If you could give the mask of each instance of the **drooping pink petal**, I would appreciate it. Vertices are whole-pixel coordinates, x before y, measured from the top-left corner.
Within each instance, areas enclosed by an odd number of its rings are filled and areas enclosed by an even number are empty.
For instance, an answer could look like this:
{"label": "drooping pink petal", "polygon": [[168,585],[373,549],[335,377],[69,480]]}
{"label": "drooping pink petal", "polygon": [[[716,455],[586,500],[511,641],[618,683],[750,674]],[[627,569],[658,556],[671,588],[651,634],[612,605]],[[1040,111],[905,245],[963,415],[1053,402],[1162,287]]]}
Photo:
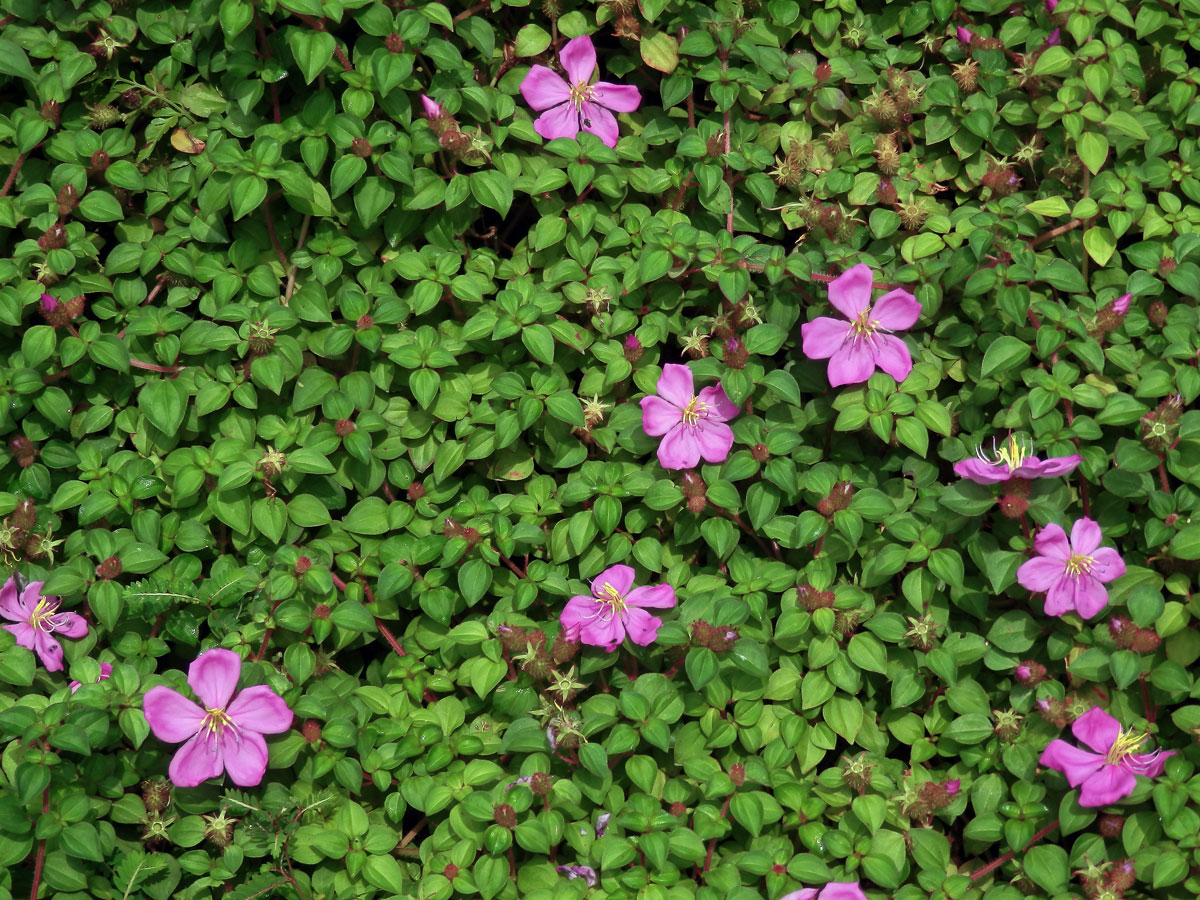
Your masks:
{"label": "drooping pink petal", "polygon": [[970,46],[973,38],[973,35],[971,31],[965,27],[959,26],[956,30],[956,35],[958,40],[965,45]]}
{"label": "drooping pink petal", "polygon": [[675,607],[677,600],[674,590],[670,584],[664,583],[657,585],[636,587],[627,594],[626,599],[627,605],[632,607],[665,609]]}
{"label": "drooping pink petal", "polygon": [[874,350],[875,364],[899,383],[904,381],[911,372],[913,365],[909,349],[901,339],[892,335],[882,334],[874,335]]}
{"label": "drooping pink petal", "polygon": [[1092,552],[1093,566],[1091,574],[1096,580],[1102,583],[1110,582],[1126,573],[1126,566],[1116,549],[1105,547],[1100,547]]}
{"label": "drooping pink petal", "polygon": [[828,363],[827,376],[831,386],[835,387],[847,384],[855,384],[867,381],[876,368],[874,355],[863,340],[849,340],[832,355]]}
{"label": "drooping pink petal", "polygon": [[641,399],[643,430],[650,436],[660,437],[682,421],[682,410],[658,396],[650,395]]}
{"label": "drooping pink petal", "polygon": [[1058,581],[1064,577],[1065,570],[1064,565],[1061,561],[1039,556],[1030,559],[1023,563],[1017,570],[1017,582],[1030,591],[1037,592],[1049,591]]}
{"label": "drooping pink petal", "polygon": [[1055,739],[1045,748],[1039,759],[1039,764],[1062,772],[1071,787],[1076,787],[1102,767],[1105,763],[1105,757],[1082,749],[1060,739]]}
{"label": "drooping pink petal", "polygon": [[55,615],[54,620],[56,624],[53,630],[66,637],[76,639],[86,636],[88,629],[87,621],[81,616],[73,612],[63,612]]}
{"label": "drooping pink petal", "polygon": [[960,477],[965,478],[978,484],[987,485],[998,483],[1007,480],[1010,476],[1008,467],[1002,464],[998,465],[976,458],[968,458],[954,464],[954,472]]}
{"label": "drooping pink petal", "polygon": [[20,622],[15,624],[0,626],[7,630],[15,636],[17,645],[24,647],[32,651],[35,649],[35,638],[37,631],[25,622]]}
{"label": "drooping pink petal", "polygon": [[242,690],[225,711],[238,727],[262,734],[271,734],[282,733],[290,728],[294,717],[286,702],[267,685],[257,685]]}
{"label": "drooping pink petal", "polygon": [[842,347],[851,329],[851,323],[828,317],[818,317],[801,325],[802,343],[802,351],[807,358],[814,360],[829,358]]}
{"label": "drooping pink petal", "polygon": [[626,610],[624,618],[624,626],[633,643],[643,646],[647,646],[655,641],[658,632],[662,625],[662,620],[639,608],[631,607]]}
{"label": "drooping pink petal", "polygon": [[583,131],[596,135],[608,147],[615,147],[619,139],[619,127],[616,119],[612,112],[597,104],[590,102],[585,102],[581,105],[580,120]]}
{"label": "drooping pink petal", "polygon": [[560,51],[559,58],[571,84],[585,83],[589,82],[596,68],[596,54],[591,38],[585,35],[574,38],[567,42]]}
{"label": "drooping pink petal", "polygon": [[520,85],[520,91],[527,104],[536,111],[542,111],[566,102],[570,99],[570,88],[560,75],[547,67],[539,65],[533,65]]}
{"label": "drooping pink petal", "polygon": [[9,578],[0,589],[0,616],[15,622],[27,622],[31,615],[31,611],[27,608],[21,595],[17,588],[15,579]]}
{"label": "drooping pink petal", "polygon": [[593,98],[596,103],[612,111],[622,113],[628,113],[636,111],[639,107],[642,99],[637,87],[626,85],[620,85],[603,81],[598,81],[591,85]]}
{"label": "drooping pink petal", "polygon": [[598,574],[592,582],[593,596],[603,596],[605,586],[609,585],[623,597],[628,594],[633,586],[636,575],[635,569],[627,565],[619,564],[609,567]]}
{"label": "drooping pink petal", "polygon": [[239,734],[227,728],[217,741],[220,745],[224,768],[234,783],[242,787],[252,787],[260,784],[267,768],[268,752],[265,740],[261,734],[245,730]]}
{"label": "drooping pink petal", "polygon": [[143,713],[153,733],[158,739],[170,743],[177,743],[188,739],[199,731],[205,718],[204,710],[175,690],[164,686],[156,686],[149,689],[143,697]]}
{"label": "drooping pink petal", "polygon": [[43,597],[44,581],[29,582],[21,595],[21,602],[24,607],[30,611],[30,615],[35,610],[38,603]]}
{"label": "drooping pink petal", "polygon": [[721,384],[702,388],[698,395],[698,399],[708,407],[708,421],[727,421],[737,416],[739,408],[730,401]]}
{"label": "drooping pink petal", "polygon": [[222,756],[218,742],[214,740],[206,740],[206,734],[197,734],[185,742],[175,754],[168,768],[168,775],[173,784],[179,787],[196,787],[208,779],[220,776],[224,768]]}
{"label": "drooping pink petal", "polygon": [[817,900],[867,900],[866,896],[857,882],[851,883],[842,883],[830,882],[819,892]]}
{"label": "drooping pink petal", "polygon": [[1108,596],[1107,591],[1100,582],[1093,577],[1089,575],[1080,577],[1076,580],[1075,599],[1075,608],[1084,619],[1091,619],[1100,613],[1108,603]]}
{"label": "drooping pink petal", "polygon": [[666,364],[663,369],[656,386],[657,394],[668,402],[682,409],[688,405],[695,395],[693,376],[689,367],[685,365],[673,364]]}
{"label": "drooping pink petal", "polygon": [[784,895],[779,900],[818,900],[818,889],[814,888],[804,888]]}
{"label": "drooping pink petal", "polygon": [[537,133],[547,140],[559,138],[576,138],[579,132],[579,119],[577,111],[572,103],[563,103],[544,112],[534,121],[534,128]]}
{"label": "drooping pink petal", "polygon": [[871,268],[866,264],[858,263],[829,283],[828,290],[829,302],[848,319],[854,320],[870,305],[873,277]]}
{"label": "drooping pink petal", "polygon": [[1155,778],[1161,776],[1164,772],[1166,759],[1178,752],[1173,750],[1167,751],[1162,750],[1147,754],[1133,754],[1126,760],[1121,763],[1131,771],[1142,774],[1149,778]]}
{"label": "drooping pink petal", "polygon": [[1061,28],[1054,28],[1045,41],[1045,46],[1048,47],[1057,46],[1061,44]]}
{"label": "drooping pink petal", "polygon": [[663,437],[657,451],[658,460],[664,469],[692,469],[698,464],[701,454],[701,446],[694,429],[680,423]]}
{"label": "drooping pink petal", "polygon": [[1071,555],[1071,548],[1067,540],[1065,531],[1058,524],[1050,523],[1038,531],[1034,541],[1034,551],[1041,556],[1045,556],[1065,562]]}
{"label": "drooping pink petal", "polygon": [[1017,469],[1011,474],[1015,477],[1031,478],[1046,477],[1055,477],[1071,473],[1083,459],[1078,454],[1065,457],[1055,457],[1044,460],[1033,457],[1025,459]]}
{"label": "drooping pink petal", "polygon": [[222,648],[215,648],[200,654],[191,664],[188,671],[188,684],[208,709],[224,709],[228,704],[236,688],[240,675],[242,663],[241,659],[235,652]]}
{"label": "drooping pink petal", "polygon": [[1102,533],[1097,523],[1089,518],[1083,517],[1073,523],[1070,542],[1072,551],[1076,554],[1083,555],[1089,555],[1100,546],[1102,539]]}
{"label": "drooping pink petal", "polygon": [[[441,116],[442,112],[441,106],[426,95],[422,93],[420,97],[424,112],[427,118],[437,118]],[[526,100],[533,107],[532,103],[526,96]],[[538,66],[534,68],[546,68]]]}
{"label": "drooping pink petal", "polygon": [[1071,729],[1074,737],[1100,755],[1107,754],[1117,740],[1121,732],[1120,723],[1100,707],[1093,707],[1075,720],[1072,724]]}
{"label": "drooping pink petal", "polygon": [[63,670],[63,650],[61,645],[52,633],[35,628],[34,641],[34,649],[47,671],[55,672]]}
{"label": "drooping pink petal", "polygon": [[560,622],[569,639],[573,636],[577,637],[580,629],[594,618],[601,607],[593,596],[577,595],[568,600],[560,614]]}
{"label": "drooping pink petal", "polygon": [[870,318],[878,322],[881,327],[890,331],[907,330],[915,324],[922,311],[922,307],[913,294],[903,289],[893,289],[880,298],[871,308]]}
{"label": "drooping pink petal", "polygon": [[728,457],[735,437],[730,427],[723,422],[715,421],[708,421],[700,424],[695,430],[695,436],[699,446],[701,455],[705,461],[711,464],[723,463]]}
{"label": "drooping pink petal", "polygon": [[1100,770],[1086,779],[1082,785],[1078,802],[1081,807],[1100,807],[1112,804],[1132,793],[1136,785],[1136,779],[1134,775],[1121,766],[1103,765]]}

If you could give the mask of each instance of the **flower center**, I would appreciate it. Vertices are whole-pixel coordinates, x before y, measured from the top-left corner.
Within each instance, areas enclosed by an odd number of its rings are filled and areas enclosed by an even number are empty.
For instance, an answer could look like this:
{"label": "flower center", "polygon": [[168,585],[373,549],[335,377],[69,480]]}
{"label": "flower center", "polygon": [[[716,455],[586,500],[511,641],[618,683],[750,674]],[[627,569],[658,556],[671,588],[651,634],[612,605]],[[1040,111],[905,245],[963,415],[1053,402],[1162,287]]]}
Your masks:
{"label": "flower center", "polygon": [[1108,765],[1118,765],[1135,753],[1137,749],[1147,738],[1148,734],[1129,731],[1121,731],[1106,755],[1105,760]]}
{"label": "flower center", "polygon": [[53,617],[58,608],[59,603],[41,596],[30,617],[29,624],[33,629],[49,632],[53,631],[56,626]]}
{"label": "flower center", "polygon": [[591,101],[593,96],[593,91],[590,86],[585,82],[578,82],[570,87],[570,101],[578,108],[585,102]]}
{"label": "flower center", "polygon": [[1079,554],[1072,554],[1067,560],[1065,566],[1065,571],[1068,576],[1075,577],[1089,574],[1093,565],[1094,561],[1093,557]]}
{"label": "flower center", "polygon": [[977,456],[982,460],[992,465],[1006,465],[1010,473],[1014,472],[1028,459],[1032,456],[1032,443],[1018,434],[1011,434],[998,449],[993,440],[993,457],[989,459],[982,446],[977,450]]}
{"label": "flower center", "polygon": [[201,731],[208,736],[219,738],[227,727],[236,734],[241,731],[224,709],[207,708],[205,717],[201,725]]}
{"label": "flower center", "polygon": [[871,310],[868,306],[851,324],[851,334],[855,340],[860,340],[868,338],[880,327],[878,321],[871,319],[870,314]]}
{"label": "flower center", "polygon": [[692,426],[697,425],[700,419],[704,419],[708,417],[708,405],[700,400],[694,395],[682,412],[682,419],[685,424]]}
{"label": "flower center", "polygon": [[624,599],[618,590],[609,583],[607,581],[600,590],[599,594],[595,598],[597,603],[602,604],[607,607],[610,614],[623,614],[626,604]]}

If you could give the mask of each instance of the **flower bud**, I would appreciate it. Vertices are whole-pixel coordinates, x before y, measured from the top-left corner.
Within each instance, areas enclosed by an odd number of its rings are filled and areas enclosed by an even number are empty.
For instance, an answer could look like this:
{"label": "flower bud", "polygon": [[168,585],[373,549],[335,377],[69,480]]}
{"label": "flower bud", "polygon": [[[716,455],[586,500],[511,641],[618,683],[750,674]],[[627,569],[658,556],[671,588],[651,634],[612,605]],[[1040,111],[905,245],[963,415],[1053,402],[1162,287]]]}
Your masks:
{"label": "flower bud", "polygon": [[368,314],[364,314],[357,319],[355,326],[357,331],[364,331],[374,326],[374,322],[373,317]]}
{"label": "flower bud", "polygon": [[1160,328],[1164,327],[1167,321],[1169,311],[1167,305],[1161,301],[1157,300],[1151,303],[1147,311],[1147,315],[1150,322],[1156,327]]}
{"label": "flower bud", "polygon": [[835,600],[834,592],[824,591],[818,591],[808,585],[801,585],[798,589],[798,599],[801,605],[810,612],[820,608],[832,608]]}
{"label": "flower bud", "polygon": [[58,212],[60,216],[67,216],[78,205],[79,199],[78,192],[74,185],[67,183],[62,186],[57,195]]}
{"label": "flower bud", "polygon": [[969,49],[971,46],[974,36],[970,30],[964,27],[959,26],[956,30],[956,36],[959,42]]}
{"label": "flower bud", "polygon": [[1102,836],[1108,838],[1117,838],[1121,835],[1124,824],[1124,817],[1118,814],[1104,814],[1099,817],[1098,830]]}
{"label": "flower bud", "polygon": [[677,818],[683,818],[687,813],[687,807],[682,801],[675,801],[670,804],[669,813]]}
{"label": "flower bud", "polygon": [[513,807],[506,803],[494,805],[493,819],[495,824],[508,828],[515,828],[516,824],[516,815]]}
{"label": "flower bud", "polygon": [[32,465],[35,460],[36,453],[31,440],[27,437],[21,435],[10,440],[9,445],[10,449],[21,468],[27,468]]}
{"label": "flower bud", "polygon": [[30,531],[35,527],[37,515],[35,504],[30,500],[22,500],[9,517],[11,527],[24,531]]}
{"label": "flower bud", "polygon": [[445,878],[452,881],[459,875],[460,869],[453,863],[447,863],[444,868],[442,873]]}
{"label": "flower bud", "polygon": [[845,510],[850,506],[854,493],[854,487],[849,481],[838,481],[833,487],[827,497],[818,502],[817,511],[827,517],[832,516],[835,512]]}
{"label": "flower bud", "polygon": [[525,649],[527,642],[526,630],[520,626],[512,626],[504,624],[496,627],[502,647],[510,654],[518,653]]}
{"label": "flower bud", "polygon": [[298,577],[302,576],[312,568],[312,560],[306,556],[302,556],[297,559],[294,568],[294,574]]}
{"label": "flower bud", "polygon": [[632,365],[636,364],[641,358],[644,351],[642,345],[635,335],[631,333],[626,338],[623,344],[623,353],[626,360]]}
{"label": "flower bud", "polygon": [[351,143],[351,153],[355,156],[361,158],[369,158],[373,151],[373,148],[370,142],[363,138],[355,137]]}
{"label": "flower bud", "polygon": [[568,639],[564,633],[560,631],[552,645],[550,653],[552,661],[557,665],[562,665],[571,661],[576,657],[580,649],[580,641]]}
{"label": "flower bud", "polygon": [[877,187],[876,192],[877,201],[882,205],[889,206],[895,205],[898,201],[898,194],[890,178],[883,178]]}
{"label": "flower bud", "polygon": [[314,618],[322,620],[329,619],[331,613],[331,609],[329,605],[322,603],[316,606],[313,613]]}
{"label": "flower bud", "polygon": [[42,104],[39,114],[55,128],[59,126],[61,118],[61,112],[59,104],[56,100],[49,100]]}
{"label": "flower bud", "polygon": [[67,236],[65,228],[62,224],[56,222],[49,227],[37,241],[39,248],[44,251],[64,248],[67,243]]}
{"label": "flower bud", "polygon": [[726,341],[724,351],[724,361],[725,365],[732,369],[744,369],[748,359],[748,352],[743,342],[732,336]]}
{"label": "flower bud", "polygon": [[1023,685],[1033,686],[1045,680],[1047,672],[1045,667],[1036,661],[1030,660],[1025,660],[1016,666],[1014,672],[1015,678],[1017,682]]}
{"label": "flower bud", "polygon": [[768,448],[763,443],[756,443],[751,449],[751,454],[754,459],[761,463],[766,462],[770,456]]}
{"label": "flower bud", "polygon": [[384,44],[388,52],[392,54],[398,54],[403,52],[405,48],[404,42],[400,35],[396,33],[390,33],[385,37]]}
{"label": "flower bud", "polygon": [[530,784],[530,789],[535,796],[545,797],[550,793],[553,787],[553,782],[549,775],[539,772],[533,774]]}
{"label": "flower bud", "polygon": [[743,764],[736,763],[730,767],[729,776],[735,787],[741,787],[745,781],[745,769]]}
{"label": "flower bud", "polygon": [[1001,514],[1007,518],[1012,519],[1021,519],[1029,509],[1029,501],[1023,497],[1010,495],[1005,495],[998,500],[998,504]]}
{"label": "flower bud", "polygon": [[974,92],[978,87],[979,64],[973,59],[968,59],[953,66],[951,73],[952,77],[964,93]]}
{"label": "flower bud", "polygon": [[1164,257],[1159,261],[1157,269],[1160,276],[1165,278],[1173,273],[1177,267],[1177,261],[1172,257]]}
{"label": "flower bud", "polygon": [[321,730],[320,723],[313,719],[307,719],[299,729],[306,742],[311,743],[318,743],[321,739]]}
{"label": "flower bud", "polygon": [[68,299],[64,305],[68,316],[72,320],[76,319],[83,314],[86,306],[86,299],[82,296],[77,296]]}
{"label": "flower bud", "polygon": [[142,798],[146,809],[151,812],[157,812],[165,809],[170,801],[170,784],[163,780],[146,780],[141,783],[142,791]]}
{"label": "flower bud", "polygon": [[1162,640],[1154,630],[1140,628],[1136,630],[1130,643],[1130,649],[1136,652],[1144,654],[1152,654],[1157,650]]}
{"label": "flower bud", "polygon": [[96,569],[97,577],[102,580],[112,580],[120,576],[123,570],[123,566],[119,557],[111,556],[99,564]]}
{"label": "flower bud", "polygon": [[345,437],[356,431],[356,425],[349,419],[340,419],[335,424],[335,433],[340,437]]}
{"label": "flower bud", "polygon": [[103,150],[97,150],[90,156],[90,163],[89,174],[100,174],[107,170],[110,164],[110,156]]}
{"label": "flower bud", "polygon": [[832,75],[832,69],[831,65],[828,61],[824,61],[818,64],[814,72],[814,76],[820,85],[828,81]]}
{"label": "flower bud", "polygon": [[414,502],[423,498],[426,496],[426,490],[421,482],[412,482],[407,490],[407,497],[410,502]]}
{"label": "flower bud", "polygon": [[988,171],[981,180],[983,185],[991,190],[994,196],[1001,197],[1008,196],[1020,188],[1021,180],[1011,165],[1000,165],[994,162],[989,162]]}

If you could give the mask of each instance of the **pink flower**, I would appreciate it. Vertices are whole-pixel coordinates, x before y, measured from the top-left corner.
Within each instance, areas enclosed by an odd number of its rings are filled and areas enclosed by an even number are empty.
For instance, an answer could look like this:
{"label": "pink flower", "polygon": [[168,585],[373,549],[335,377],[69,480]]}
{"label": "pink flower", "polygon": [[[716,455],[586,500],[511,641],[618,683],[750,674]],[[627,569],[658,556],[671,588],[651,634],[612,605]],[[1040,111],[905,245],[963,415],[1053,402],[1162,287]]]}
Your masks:
{"label": "pink flower", "polygon": [[235,652],[219,648],[204,652],[193,661],[188,670],[188,683],[204,706],[198,706],[170,687],[156,686],[146,692],[143,702],[144,714],[154,734],[161,740],[171,743],[186,742],[176,753],[169,767],[169,778],[177,787],[194,787],[226,771],[234,783],[243,787],[257,786],[261,781],[267,767],[268,751],[263,735],[285,732],[292,724],[293,714],[282,699],[267,685],[250,686],[233,698],[243,663]]}
{"label": "pink flower", "polygon": [[567,640],[577,639],[586,644],[605,647],[608,652],[614,651],[627,634],[634,643],[644,646],[651,644],[656,638],[662,620],[645,612],[646,608],[670,609],[676,605],[676,597],[670,584],[634,587],[635,570],[627,565],[615,565],[600,573],[592,583],[592,596],[577,595],[571,598],[559,617]]}
{"label": "pink flower", "polygon": [[41,308],[44,313],[51,313],[58,309],[62,304],[53,296],[42,292],[40,300]]}
{"label": "pink flower", "polygon": [[620,132],[613,112],[626,113],[636,111],[642,98],[637,88],[600,81],[588,84],[596,68],[596,54],[590,37],[581,36],[566,42],[559,54],[560,61],[570,80],[570,85],[551,69],[541,65],[533,65],[520,86],[521,93],[531,108],[542,113],[534,123],[535,130],[545,139],[575,138],[582,130],[597,135],[608,147],[615,147]]}
{"label": "pink flower", "polygon": [[956,32],[957,39],[963,44],[969,47],[971,44],[973,39],[973,35],[971,31],[964,27],[958,26]]}
{"label": "pink flower", "polygon": [[1116,549],[1100,546],[1102,534],[1097,522],[1085,517],[1074,522],[1069,543],[1063,528],[1055,524],[1047,525],[1036,534],[1034,546],[1037,555],[1020,566],[1017,573],[1018,582],[1032,592],[1046,592],[1045,611],[1047,615],[1061,616],[1072,610],[1078,611],[1083,618],[1090,619],[1099,613],[1108,602],[1108,593],[1102,585],[1123,575],[1127,569]]}
{"label": "pink flower", "polygon": [[1032,678],[1032,671],[1030,667],[1026,665],[1018,665],[1015,669],[1015,674],[1018,681],[1023,684],[1028,683]]}
{"label": "pink flower", "polygon": [[1061,44],[1061,31],[1059,28],[1055,28],[1048,36],[1044,44],[1045,47],[1057,46]]}
{"label": "pink flower", "polygon": [[1131,298],[1131,293],[1126,293],[1113,301],[1113,310],[1117,315],[1122,317],[1126,315],[1130,306]]}
{"label": "pink flower", "polygon": [[947,794],[952,796],[957,794],[960,790],[962,780],[956,779],[946,782],[944,787]]}
{"label": "pink flower", "polygon": [[623,345],[625,349],[634,350],[643,348],[641,344],[634,333],[630,333],[626,338]]}
{"label": "pink flower", "polygon": [[1056,8],[1059,3],[1059,0],[1045,0],[1045,4],[1046,8],[1049,13],[1054,13]]}
{"label": "pink flower", "polygon": [[584,878],[589,888],[595,887],[598,882],[598,878],[594,869],[587,866],[571,866],[561,865],[556,867],[556,871],[567,876],[569,881],[578,878]]}
{"label": "pink flower", "polygon": [[55,672],[63,670],[63,650],[58,640],[54,637],[56,633],[74,639],[83,638],[88,632],[87,620],[73,612],[59,612],[60,599],[56,597],[44,597],[41,592],[44,582],[30,582],[21,592],[13,576],[0,589],[0,616],[16,624],[2,626],[15,636],[18,645],[36,652],[47,671]]}
{"label": "pink flower", "polygon": [[[108,679],[111,675],[112,669],[112,665],[101,661],[100,665],[100,673],[96,683]],[[80,681],[72,680],[69,684],[71,693],[76,692],[82,685]]]}
{"label": "pink flower", "polygon": [[1090,752],[1059,739],[1053,740],[1042,753],[1038,763],[1063,773],[1072,788],[1082,786],[1078,803],[1084,807],[1100,807],[1114,803],[1131,793],[1136,785],[1136,774],[1155,779],[1164,772],[1164,759],[1176,752],[1159,750],[1149,754],[1135,752],[1149,735],[1123,731],[1118,721],[1099,708],[1092,708],[1075,720],[1071,727],[1076,739],[1091,748]]}
{"label": "pink flower", "polygon": [[783,896],[780,900],[869,900],[857,882],[850,882],[844,883],[830,882],[822,888],[807,888],[794,891]]}
{"label": "pink flower", "polygon": [[708,463],[721,463],[728,457],[733,441],[733,434],[726,422],[737,415],[739,409],[731,403],[720,385],[706,387],[696,395],[692,373],[686,365],[666,364],[657,383],[658,396],[646,396],[640,402],[643,414],[643,428],[649,436],[663,436],[657,452],[660,463],[666,469],[694,469],[701,457]]}
{"label": "pink flower", "polygon": [[910,352],[902,340],[885,332],[909,329],[916,321],[923,309],[910,292],[898,288],[884,295],[872,307],[871,296],[873,279],[870,266],[859,263],[829,283],[829,300],[849,321],[819,317],[801,326],[803,352],[810,359],[829,359],[828,376],[831,387],[867,381],[877,366],[900,383],[907,377],[913,367]]}
{"label": "pink flower", "polygon": [[1010,434],[1009,438],[997,449],[993,440],[993,452],[990,459],[981,446],[977,451],[977,458],[960,461],[954,465],[954,471],[959,476],[984,485],[1002,482],[1014,477],[1029,479],[1044,477],[1054,477],[1070,474],[1083,459],[1077,454],[1040,460],[1032,454],[1032,443],[1016,434]]}
{"label": "pink flower", "polygon": [[443,116],[443,111],[441,106],[426,95],[421,93],[421,100],[423,107],[425,116],[430,119],[435,119]]}

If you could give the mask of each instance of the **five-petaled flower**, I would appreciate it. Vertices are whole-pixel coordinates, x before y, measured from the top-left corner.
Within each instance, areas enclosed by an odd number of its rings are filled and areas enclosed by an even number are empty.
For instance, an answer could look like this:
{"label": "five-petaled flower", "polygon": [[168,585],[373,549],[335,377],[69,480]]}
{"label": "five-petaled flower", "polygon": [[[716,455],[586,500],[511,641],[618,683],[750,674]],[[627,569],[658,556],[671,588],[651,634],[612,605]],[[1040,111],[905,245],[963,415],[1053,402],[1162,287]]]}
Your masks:
{"label": "five-petaled flower", "polygon": [[1079,454],[1042,460],[1033,455],[1032,442],[1018,434],[1012,434],[997,448],[994,441],[990,458],[981,446],[977,451],[977,457],[955,463],[954,471],[959,476],[984,485],[1002,482],[1014,477],[1028,479],[1068,475],[1083,461]]}
{"label": "five-petaled flower", "polygon": [[663,438],[656,453],[660,463],[666,469],[694,469],[701,457],[708,463],[721,463],[727,458],[733,443],[733,434],[726,422],[737,415],[738,409],[728,398],[720,385],[706,387],[696,394],[691,370],[686,365],[666,364],[657,383],[658,396],[645,396],[640,402],[643,415],[643,428],[648,435]]}
{"label": "five-petaled flower", "polygon": [[1042,528],[1035,537],[1034,548],[1037,555],[1020,566],[1017,572],[1018,583],[1034,592],[1046,592],[1045,611],[1047,615],[1060,616],[1075,609],[1084,619],[1090,619],[1099,613],[1108,602],[1108,591],[1103,585],[1123,575],[1127,569],[1116,549],[1100,546],[1102,533],[1097,523],[1086,517],[1074,521],[1069,542],[1064,529],[1053,523]]}
{"label": "five-petaled flower", "polygon": [[902,340],[887,332],[908,329],[914,325],[923,309],[912,293],[899,288],[889,291],[872,306],[871,297],[873,279],[870,267],[859,263],[829,283],[829,300],[850,321],[844,321],[828,317],[819,317],[801,326],[803,353],[810,359],[829,359],[828,376],[831,387],[867,381],[877,366],[900,383],[913,369],[910,352]]}
{"label": "five-petaled flower", "polygon": [[14,635],[18,645],[35,651],[48,671],[55,672],[63,670],[63,650],[55,634],[75,639],[84,637],[88,631],[87,621],[78,614],[71,612],[59,612],[60,600],[56,597],[42,596],[43,581],[31,582],[21,591],[14,576],[0,588],[0,616],[14,623],[2,626]]}
{"label": "five-petaled flower", "polygon": [[641,96],[636,87],[600,81],[589,83],[596,68],[596,53],[590,37],[581,35],[567,42],[558,55],[568,77],[569,83],[552,70],[542,65],[533,65],[520,86],[522,95],[531,108],[542,113],[534,123],[535,129],[544,139],[575,138],[582,130],[596,135],[609,147],[615,147],[619,136],[619,128],[614,114],[634,112],[640,106]]}
{"label": "five-petaled flower", "polygon": [[830,882],[822,888],[804,888],[784,895],[780,900],[869,900],[857,882]]}
{"label": "five-petaled flower", "polygon": [[1076,739],[1092,749],[1086,750],[1059,739],[1052,740],[1040,756],[1039,764],[1063,772],[1071,788],[1082,786],[1078,805],[1085,807],[1100,807],[1114,803],[1130,794],[1136,786],[1136,774],[1155,779],[1164,772],[1165,758],[1177,752],[1159,750],[1152,753],[1136,753],[1148,734],[1122,730],[1119,722],[1100,708],[1092,708],[1075,720],[1071,727]]}
{"label": "five-petaled flower", "polygon": [[293,714],[284,701],[267,685],[250,686],[234,696],[242,666],[241,658],[230,650],[218,648],[201,653],[191,664],[188,671],[188,684],[204,704],[202,708],[169,687],[156,686],[147,691],[143,700],[144,713],[152,731],[161,740],[171,743],[186,742],[175,754],[168,771],[171,780],[177,787],[194,787],[226,770],[234,783],[243,787],[257,786],[261,781],[267,768],[268,752],[263,735],[284,732],[292,725]]}
{"label": "five-petaled flower", "polygon": [[656,639],[662,620],[646,612],[646,608],[666,609],[676,606],[675,592],[669,584],[633,587],[635,572],[630,566],[617,564],[601,572],[592,583],[592,596],[576,595],[568,601],[559,618],[567,639],[577,639],[586,644],[603,647],[610,652],[614,651],[627,634],[634,643],[644,646],[651,644]]}

